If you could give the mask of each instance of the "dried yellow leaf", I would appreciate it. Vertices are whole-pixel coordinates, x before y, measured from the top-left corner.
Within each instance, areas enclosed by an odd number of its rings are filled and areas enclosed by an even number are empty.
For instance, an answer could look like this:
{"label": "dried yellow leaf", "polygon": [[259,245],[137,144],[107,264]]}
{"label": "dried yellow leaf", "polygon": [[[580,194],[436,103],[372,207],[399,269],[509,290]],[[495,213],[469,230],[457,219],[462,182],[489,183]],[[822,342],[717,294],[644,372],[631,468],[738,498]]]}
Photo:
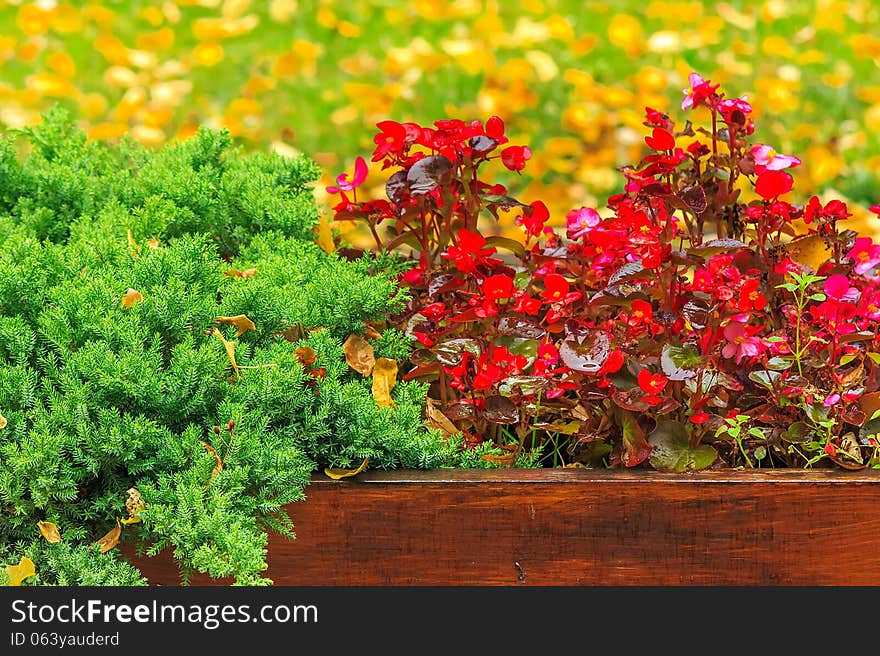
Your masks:
{"label": "dried yellow leaf", "polygon": [[160,245],[159,239],[155,238],[150,238],[146,243],[147,247],[151,249],[155,250],[159,249]]}
{"label": "dried yellow leaf", "polygon": [[374,365],[373,371],[372,394],[378,406],[383,407],[393,407],[394,403],[391,397],[391,392],[396,383],[396,379],[398,368],[396,361],[388,358],[379,358]]}
{"label": "dried yellow leaf", "polygon": [[239,369],[235,359],[235,342],[231,342],[226,340],[217,328],[214,328],[212,334],[218,338],[223,344],[229,358],[237,379],[240,379]]}
{"label": "dried yellow leaf", "polygon": [[8,424],[8,420],[1,414],[0,415],[0,429],[1,429],[5,428]]}
{"label": "dried yellow leaf", "polygon": [[216,463],[211,475],[212,479],[222,471],[223,467],[223,462],[216,450],[213,446],[203,441],[199,442],[203,445],[214,458]]}
{"label": "dried yellow leaf", "polygon": [[121,532],[122,528],[119,520],[117,518],[116,522],[116,526],[96,542],[99,546],[100,553],[105,553],[113,548],[118,544],[121,537]]}
{"label": "dried yellow leaf", "polygon": [[60,531],[54,523],[50,522],[38,521],[37,525],[44,538],[50,543],[57,543],[61,541]]}
{"label": "dried yellow leaf", "polygon": [[818,271],[820,267],[828,261],[832,254],[823,237],[818,234],[811,234],[799,237],[792,240],[784,245],[785,252],[796,262],[810,267],[814,272]]}
{"label": "dried yellow leaf", "polygon": [[127,232],[127,239],[131,255],[135,258],[138,258],[141,247],[137,243],[133,237],[131,230],[129,229]]}
{"label": "dried yellow leaf", "polygon": [[429,396],[426,400],[426,424],[429,429],[439,429],[445,438],[447,438],[460,432],[446,415],[437,407],[432,399]]}
{"label": "dried yellow leaf", "polygon": [[322,215],[319,220],[317,239],[317,243],[326,253],[332,253],[336,247],[335,241],[334,241],[330,224],[326,217]]}
{"label": "dried yellow leaf", "polygon": [[351,368],[359,372],[365,377],[370,375],[375,364],[374,349],[369,343],[358,335],[352,334],[348,338],[344,344],[344,351],[347,362]]}
{"label": "dried yellow leaf", "polygon": [[364,470],[369,461],[369,457],[366,457],[359,467],[352,470],[341,468],[325,468],[324,473],[329,477],[335,480],[353,476]]}
{"label": "dried yellow leaf", "polygon": [[241,315],[229,316],[222,316],[215,319],[218,323],[232,325],[236,327],[236,337],[240,336],[248,330],[256,330],[255,325],[245,314],[239,314]]}
{"label": "dried yellow leaf", "polygon": [[121,305],[126,308],[131,308],[135,303],[143,300],[141,293],[134,289],[129,288],[123,296],[121,301]]}
{"label": "dried yellow leaf", "polygon": [[251,268],[244,271],[240,271],[236,269],[231,269],[226,271],[225,275],[229,277],[250,278],[254,276],[257,272],[256,268]]}
{"label": "dried yellow leaf", "polygon": [[20,586],[24,579],[35,574],[35,567],[33,562],[27,557],[23,555],[18,565],[7,565],[6,568],[9,581],[7,585],[15,587]]}

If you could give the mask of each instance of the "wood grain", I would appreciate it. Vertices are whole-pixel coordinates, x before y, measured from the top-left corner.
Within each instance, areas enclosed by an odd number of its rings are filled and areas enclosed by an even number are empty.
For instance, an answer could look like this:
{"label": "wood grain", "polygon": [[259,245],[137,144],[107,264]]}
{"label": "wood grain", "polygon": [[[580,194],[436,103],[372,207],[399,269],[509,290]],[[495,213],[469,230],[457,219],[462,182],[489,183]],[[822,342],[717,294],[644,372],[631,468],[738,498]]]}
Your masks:
{"label": "wood grain", "polygon": [[[396,585],[553,585],[880,585],[880,472],[807,471],[705,472],[683,476],[637,471],[534,470],[365,472],[352,479],[333,481],[318,475],[306,490],[307,500],[287,507],[296,525],[297,540],[270,536],[267,575],[278,585]],[[134,559],[153,585],[178,585],[178,570],[167,553],[152,559]],[[192,584],[226,583],[196,576]]]}

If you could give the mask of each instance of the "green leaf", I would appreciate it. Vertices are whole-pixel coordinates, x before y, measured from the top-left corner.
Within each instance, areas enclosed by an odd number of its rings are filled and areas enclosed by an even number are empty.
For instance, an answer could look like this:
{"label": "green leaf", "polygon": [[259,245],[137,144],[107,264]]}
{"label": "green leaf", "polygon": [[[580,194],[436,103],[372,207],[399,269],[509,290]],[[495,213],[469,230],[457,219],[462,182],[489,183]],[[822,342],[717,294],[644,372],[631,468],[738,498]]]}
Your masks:
{"label": "green leaf", "polygon": [[501,248],[510,252],[522,258],[525,257],[525,249],[522,243],[513,239],[496,235],[486,237],[486,245],[492,247]]}
{"label": "green leaf", "polygon": [[807,415],[810,420],[819,425],[822,425],[828,418],[828,411],[824,407],[811,404],[805,404],[804,408]]}
{"label": "green leaf", "polygon": [[794,363],[794,359],[789,356],[778,356],[770,359],[766,365],[768,369],[775,371],[781,371],[789,369]]}
{"label": "green leaf", "polygon": [[763,460],[767,455],[767,449],[763,446],[759,446],[755,449],[753,454],[756,460]]}
{"label": "green leaf", "polygon": [[749,379],[758,384],[768,389],[772,390],[774,381],[778,379],[781,374],[777,371],[770,370],[772,371],[754,371],[749,374]]}
{"label": "green leaf", "polygon": [[669,471],[680,472],[706,469],[714,463],[718,455],[715,449],[710,445],[699,444],[695,446],[691,446],[687,428],[680,422],[663,419],[658,419],[656,428],[647,440],[652,447],[650,462],[653,467],[660,471]]}
{"label": "green leaf", "polygon": [[680,381],[695,377],[699,368],[704,364],[704,359],[693,344],[678,345],[674,344],[665,344],[662,350],[660,363],[663,371],[671,381]]}

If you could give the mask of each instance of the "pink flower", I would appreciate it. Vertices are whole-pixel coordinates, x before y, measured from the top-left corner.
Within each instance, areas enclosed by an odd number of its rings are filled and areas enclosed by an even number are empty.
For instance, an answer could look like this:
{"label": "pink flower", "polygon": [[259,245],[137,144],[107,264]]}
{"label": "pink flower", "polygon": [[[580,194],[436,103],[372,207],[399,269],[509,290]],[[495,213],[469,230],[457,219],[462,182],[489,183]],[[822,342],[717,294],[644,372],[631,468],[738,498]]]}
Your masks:
{"label": "pink flower", "polygon": [[363,157],[358,157],[355,162],[354,174],[352,180],[349,182],[347,173],[340,174],[336,179],[336,186],[330,186],[326,187],[327,193],[332,194],[339,193],[343,191],[351,191],[363,183],[367,176],[368,170],[367,165]]}
{"label": "pink flower", "polygon": [[825,398],[823,405],[825,407],[831,407],[837,403],[842,399],[839,393],[834,393]]}
{"label": "pink flower", "polygon": [[728,358],[735,357],[738,365],[743,358],[757,356],[766,348],[760,339],[752,335],[749,335],[746,327],[742,324],[735,322],[731,322],[726,325],[723,333],[728,342],[723,348],[722,353],[723,357]]}
{"label": "pink flower", "polygon": [[581,207],[582,208],[570,210],[566,215],[566,232],[569,239],[578,239],[586,235],[590,229],[599,225],[602,220],[597,211],[591,208]]}
{"label": "pink flower", "polygon": [[713,94],[717,89],[719,85],[712,85],[709,80],[704,80],[699,74],[692,72],[689,76],[689,88],[682,90],[685,96],[681,104],[682,110],[686,109],[696,107],[705,102],[707,98]]}
{"label": "pink flower", "polygon": [[880,261],[880,245],[875,245],[870,237],[856,237],[852,250],[846,253],[846,257],[855,261],[854,272],[860,275],[863,275],[875,267]]}
{"label": "pink flower", "polygon": [[796,166],[801,164],[801,160],[796,157],[779,154],[776,150],[769,146],[761,144],[752,146],[751,153],[756,165],[756,172],[760,173],[766,170],[781,170],[787,168]]}
{"label": "pink flower", "polygon": [[825,281],[823,286],[826,296],[831,299],[838,301],[850,301],[857,300],[859,296],[859,290],[850,286],[850,282],[848,278],[841,274],[835,274],[828,277]]}

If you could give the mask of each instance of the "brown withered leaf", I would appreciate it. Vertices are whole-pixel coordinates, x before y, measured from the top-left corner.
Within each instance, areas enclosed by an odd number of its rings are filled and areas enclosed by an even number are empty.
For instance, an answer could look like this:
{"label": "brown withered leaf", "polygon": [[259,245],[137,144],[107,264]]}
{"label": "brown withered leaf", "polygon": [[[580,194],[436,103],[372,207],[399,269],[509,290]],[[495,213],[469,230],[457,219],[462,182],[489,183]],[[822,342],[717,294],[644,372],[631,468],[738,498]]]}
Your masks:
{"label": "brown withered leaf", "polygon": [[365,329],[365,337],[372,339],[378,339],[381,337],[381,333],[373,326],[368,324]]}
{"label": "brown withered leaf", "polygon": [[229,277],[248,278],[255,276],[257,272],[257,268],[251,268],[241,271],[234,269],[226,270],[225,275]]}
{"label": "brown withered leaf", "polygon": [[117,518],[115,527],[97,541],[96,544],[99,545],[99,551],[103,554],[115,547],[119,542],[121,535],[122,528],[119,520]]}
{"label": "brown withered leaf", "polygon": [[317,354],[311,347],[305,346],[296,348],[295,355],[300,363],[305,369],[309,369],[317,360]]}
{"label": "brown withered leaf", "polygon": [[352,470],[343,468],[325,468],[324,473],[329,477],[335,480],[353,476],[364,470],[369,461],[369,457],[366,457],[358,468]]}
{"label": "brown withered leaf", "polygon": [[132,288],[128,288],[127,292],[123,296],[121,300],[121,306],[125,308],[131,308],[135,303],[144,300],[140,292]]}
{"label": "brown withered leaf", "polygon": [[236,379],[240,379],[240,374],[238,366],[235,359],[235,342],[227,341],[222,334],[217,328],[214,328],[212,334],[218,338],[222,343],[230,360],[233,369],[235,373]]}
{"label": "brown withered leaf", "polygon": [[239,314],[241,315],[216,317],[214,320],[221,324],[233,325],[236,329],[236,337],[240,336],[248,330],[256,330],[255,324],[245,314]]}
{"label": "brown withered leaf", "polygon": [[213,446],[203,441],[199,441],[205,448],[213,457],[215,460],[215,466],[212,471],[211,477],[212,479],[222,471],[223,467],[223,462],[216,450]]}
{"label": "brown withered leaf", "polygon": [[388,358],[379,358],[375,363],[372,374],[373,379],[372,386],[372,394],[378,406],[383,407],[393,407],[394,403],[391,397],[391,392],[395,385],[398,368],[396,361]]}
{"label": "brown withered leaf", "polygon": [[432,398],[428,397],[426,400],[426,424],[429,429],[436,429],[440,430],[443,436],[447,438],[460,432],[451,421],[436,405]]}
{"label": "brown withered leaf", "polygon": [[861,411],[866,415],[866,423],[880,408],[880,392],[870,392],[872,393],[863,394],[858,400]]}
{"label": "brown withered leaf", "polygon": [[352,334],[348,338],[344,344],[344,349],[346,361],[352,369],[361,373],[364,377],[368,377],[372,372],[375,364],[374,349],[367,341],[358,335]]}
{"label": "brown withered leaf", "polygon": [[37,525],[43,537],[50,543],[57,543],[61,541],[61,537],[60,532],[56,525],[52,522],[38,521]]}
{"label": "brown withered leaf", "polygon": [[18,565],[6,565],[8,580],[8,586],[15,587],[21,586],[23,580],[35,574],[35,567],[33,562],[27,556],[22,556]]}

